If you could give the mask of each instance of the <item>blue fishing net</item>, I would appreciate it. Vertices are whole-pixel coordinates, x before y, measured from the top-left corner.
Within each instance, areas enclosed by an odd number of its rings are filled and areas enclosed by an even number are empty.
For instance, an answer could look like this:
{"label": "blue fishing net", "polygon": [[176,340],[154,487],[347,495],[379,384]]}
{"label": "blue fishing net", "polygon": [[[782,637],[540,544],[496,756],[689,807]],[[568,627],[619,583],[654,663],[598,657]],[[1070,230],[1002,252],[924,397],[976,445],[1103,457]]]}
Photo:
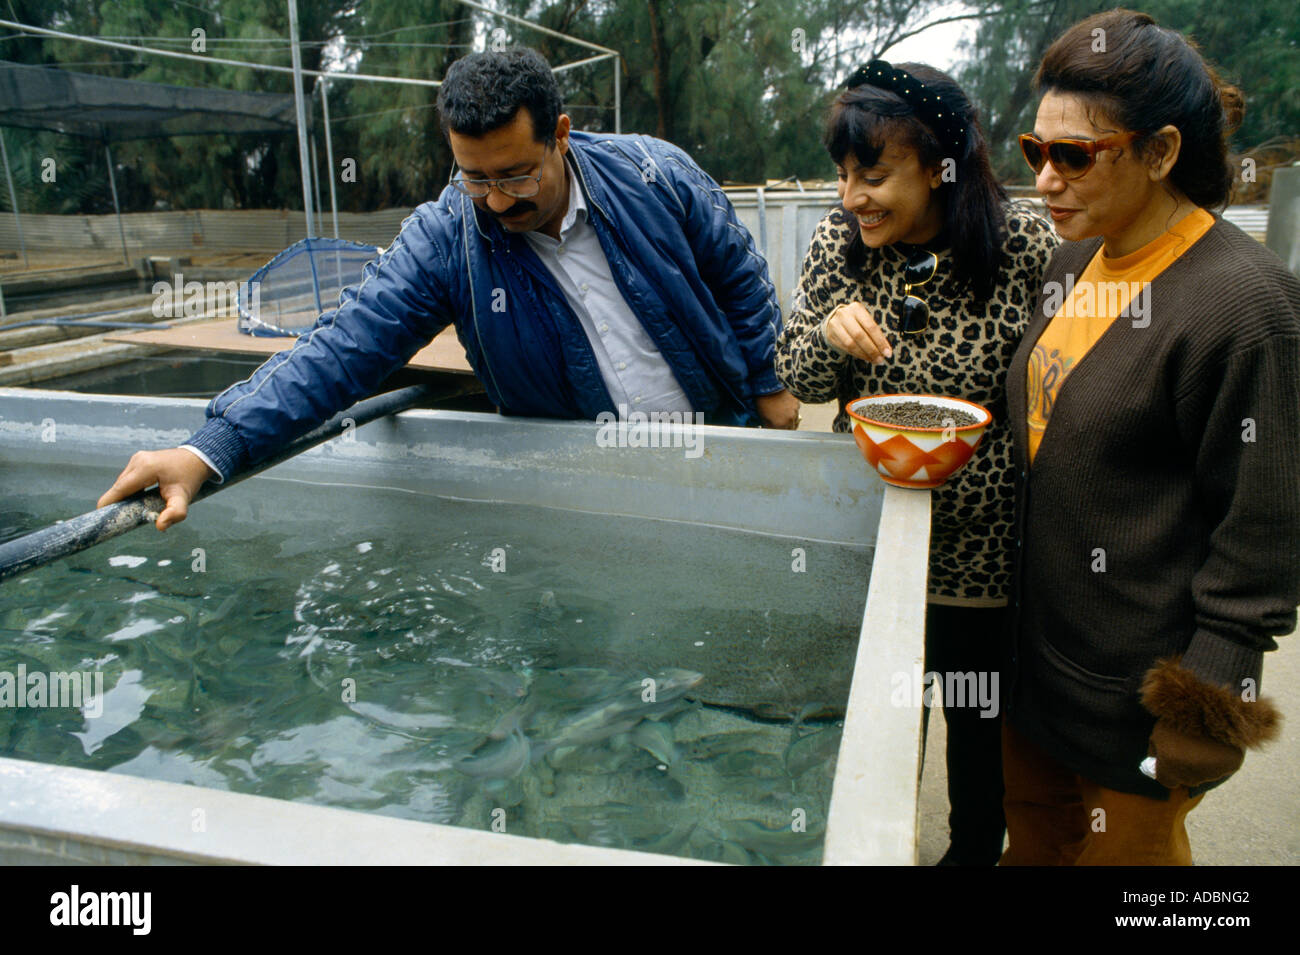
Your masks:
{"label": "blue fishing net", "polygon": [[360,282],[364,265],[375,258],[380,250],[376,246],[329,238],[311,238],[301,240],[279,254],[256,272],[240,288],[238,329],[243,333],[259,337],[296,336],[313,328],[321,312],[338,307],[341,289]]}

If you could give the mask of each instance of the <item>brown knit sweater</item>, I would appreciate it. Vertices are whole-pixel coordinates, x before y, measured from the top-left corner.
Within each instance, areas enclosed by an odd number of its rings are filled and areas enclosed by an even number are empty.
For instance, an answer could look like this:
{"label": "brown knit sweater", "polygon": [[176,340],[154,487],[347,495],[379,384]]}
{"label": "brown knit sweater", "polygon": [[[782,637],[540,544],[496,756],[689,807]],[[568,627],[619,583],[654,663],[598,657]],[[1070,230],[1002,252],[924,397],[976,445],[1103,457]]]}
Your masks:
{"label": "brown knit sweater", "polygon": [[[1263,653],[1295,627],[1300,582],[1300,284],[1270,251],[1219,218],[1209,232],[1150,284],[1149,325],[1120,316],[1062,384],[1032,470],[1026,459],[1026,364],[1034,344],[1051,319],[1040,301],[1007,376],[1018,489],[1016,579],[1009,678],[1003,680],[1008,719],[1024,734],[1070,769],[1109,788],[1165,799],[1169,791],[1138,772],[1155,718],[1139,704],[1140,681],[1157,660],[1175,655],[1201,679],[1239,693],[1258,689]],[[1062,245],[1043,279],[1047,288],[1082,273],[1101,240]]]}
{"label": "brown knit sweater", "polygon": [[[958,475],[934,492],[928,590],[931,602],[970,606],[1004,606],[1009,596],[1013,542],[1014,491],[1010,436],[1005,413],[1005,379],[1010,358],[1029,320],[1043,272],[1058,241],[1050,224],[1025,207],[1007,204],[1007,233],[1003,248],[1005,263],[989,300],[981,302],[954,278],[951,250],[938,244],[936,276],[916,291],[931,307],[930,327],[926,332],[906,338],[888,329],[887,316],[897,310],[904,297],[903,266],[916,247],[891,246],[867,250],[864,280],[847,276],[843,256],[858,226],[837,208],[826,215],[816,229],[803,265],[798,295],[776,346],[776,368],[779,378],[799,400],[809,402],[840,401],[840,410],[833,427],[839,433],[852,429],[843,405],[857,398],[882,393],[934,393],[967,399],[989,407],[994,418],[973,458]],[[839,304],[861,301],[882,327],[893,348],[893,358],[875,367],[829,346],[823,334],[823,321]]]}

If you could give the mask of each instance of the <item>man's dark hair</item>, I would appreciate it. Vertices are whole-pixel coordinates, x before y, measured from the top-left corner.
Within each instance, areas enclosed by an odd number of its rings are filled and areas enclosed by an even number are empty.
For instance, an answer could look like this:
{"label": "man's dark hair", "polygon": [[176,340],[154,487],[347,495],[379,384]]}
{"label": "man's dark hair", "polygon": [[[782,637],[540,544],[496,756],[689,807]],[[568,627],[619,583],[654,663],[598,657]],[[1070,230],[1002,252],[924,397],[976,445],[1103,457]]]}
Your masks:
{"label": "man's dark hair", "polygon": [[465,136],[478,137],[511,123],[521,107],[527,109],[532,119],[535,139],[548,145],[552,143],[562,105],[558,87],[548,62],[537,52],[529,48],[514,47],[500,52],[490,51],[474,53],[460,59],[451,65],[439,90],[437,104],[444,137],[449,130]]}

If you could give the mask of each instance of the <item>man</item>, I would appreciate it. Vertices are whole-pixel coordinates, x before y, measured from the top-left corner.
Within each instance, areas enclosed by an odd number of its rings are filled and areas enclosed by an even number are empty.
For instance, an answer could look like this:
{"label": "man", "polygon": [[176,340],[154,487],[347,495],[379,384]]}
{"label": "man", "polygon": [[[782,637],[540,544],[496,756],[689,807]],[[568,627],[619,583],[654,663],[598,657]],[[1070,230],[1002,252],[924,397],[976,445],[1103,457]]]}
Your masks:
{"label": "man", "polygon": [[681,149],[649,137],[571,132],[549,64],[531,49],[471,54],[452,65],[439,92],[438,109],[458,170],[438,200],[418,207],[392,243],[306,336],[212,400],[205,425],[179,449],[137,453],[98,504],[102,507],[156,483],[167,504],[155,523],[160,531],[186,518],[187,504],[206,479],[225,480],[373,391],[451,322],[489,399],[506,414],[594,419],[603,412],[702,412],[710,423],[795,428],[799,403],[779,383],[772,364],[781,315],[765,264],[721,190]]}

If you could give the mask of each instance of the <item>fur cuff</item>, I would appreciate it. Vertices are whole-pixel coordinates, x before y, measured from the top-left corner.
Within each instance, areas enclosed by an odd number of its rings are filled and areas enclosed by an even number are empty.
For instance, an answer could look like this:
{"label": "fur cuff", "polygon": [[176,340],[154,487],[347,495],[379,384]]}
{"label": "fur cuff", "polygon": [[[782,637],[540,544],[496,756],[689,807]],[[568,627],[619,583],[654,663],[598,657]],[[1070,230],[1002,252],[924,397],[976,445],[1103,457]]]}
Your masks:
{"label": "fur cuff", "polygon": [[1145,676],[1141,688],[1141,701],[1148,711],[1182,733],[1218,741],[1244,750],[1257,747],[1279,735],[1281,717],[1271,702],[1261,698],[1249,703],[1229,688],[1212,684],[1180,665],[1181,655],[1158,661]]}

